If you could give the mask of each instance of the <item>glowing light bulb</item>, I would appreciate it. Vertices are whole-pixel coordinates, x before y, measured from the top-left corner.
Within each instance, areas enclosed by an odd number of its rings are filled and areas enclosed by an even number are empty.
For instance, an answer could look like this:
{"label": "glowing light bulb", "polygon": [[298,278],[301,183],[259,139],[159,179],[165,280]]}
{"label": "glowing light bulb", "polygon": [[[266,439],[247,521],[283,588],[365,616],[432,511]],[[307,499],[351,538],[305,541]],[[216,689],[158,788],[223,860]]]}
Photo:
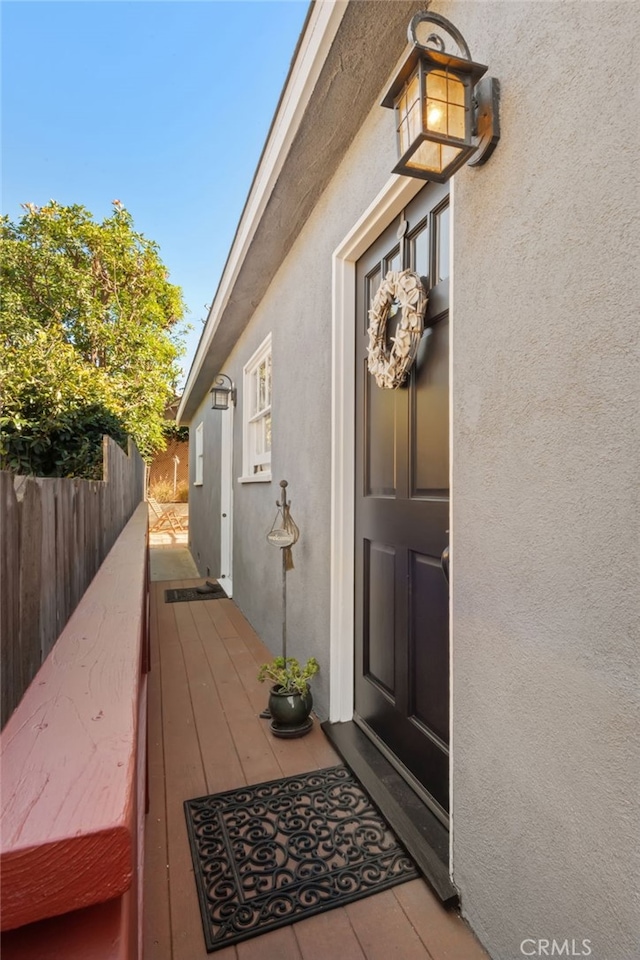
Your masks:
{"label": "glowing light bulb", "polygon": [[427,114],[427,120],[429,129],[437,129],[442,126],[442,122],[444,117],[444,111],[438,106],[434,105],[430,105]]}

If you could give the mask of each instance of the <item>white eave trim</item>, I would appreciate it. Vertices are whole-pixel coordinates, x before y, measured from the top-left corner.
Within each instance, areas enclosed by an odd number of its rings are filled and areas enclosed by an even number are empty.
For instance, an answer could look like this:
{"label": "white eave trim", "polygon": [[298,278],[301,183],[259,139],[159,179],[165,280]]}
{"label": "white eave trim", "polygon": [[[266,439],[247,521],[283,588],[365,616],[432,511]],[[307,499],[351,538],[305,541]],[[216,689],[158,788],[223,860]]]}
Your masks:
{"label": "white eave trim", "polygon": [[275,118],[214,299],[194,358],[175,420],[180,423],[185,406],[216,332],[250,245],[304,115],[312,93],[348,5],[348,0],[315,0],[303,38]]}

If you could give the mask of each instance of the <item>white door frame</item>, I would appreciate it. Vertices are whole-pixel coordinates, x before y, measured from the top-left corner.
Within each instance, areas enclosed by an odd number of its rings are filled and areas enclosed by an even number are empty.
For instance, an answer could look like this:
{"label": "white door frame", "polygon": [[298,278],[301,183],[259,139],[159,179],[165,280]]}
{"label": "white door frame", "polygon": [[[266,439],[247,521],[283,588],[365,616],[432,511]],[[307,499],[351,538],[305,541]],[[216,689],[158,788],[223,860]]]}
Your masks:
{"label": "white door frame", "polygon": [[[394,174],[334,252],[332,260],[332,415],[331,495],[330,640],[330,722],[352,721],[354,705],[354,546],[355,474],[355,384],[356,262],[382,232],[425,185],[423,181]],[[453,800],[453,623],[450,588],[450,762],[451,806],[449,871],[453,879],[453,841],[454,831]],[[453,244],[454,240],[454,184],[450,181],[451,241],[450,317],[454,308]],[[452,419],[453,351],[450,347],[449,358],[450,392],[450,475],[453,467],[453,424]],[[456,570],[452,565],[451,577],[452,585]],[[455,532],[451,529],[451,544]]]}
{"label": "white door frame", "polygon": [[227,410],[222,413],[221,422],[220,484],[220,577],[221,583],[230,598],[233,594],[233,431],[234,407],[231,403]]}
{"label": "white door frame", "polygon": [[330,722],[342,722],[352,720],[354,701],[354,534],[355,416],[354,366],[355,362],[356,286],[356,262],[373,242],[425,185],[423,181],[394,174],[369,207],[334,252],[332,260],[332,427],[330,618]]}

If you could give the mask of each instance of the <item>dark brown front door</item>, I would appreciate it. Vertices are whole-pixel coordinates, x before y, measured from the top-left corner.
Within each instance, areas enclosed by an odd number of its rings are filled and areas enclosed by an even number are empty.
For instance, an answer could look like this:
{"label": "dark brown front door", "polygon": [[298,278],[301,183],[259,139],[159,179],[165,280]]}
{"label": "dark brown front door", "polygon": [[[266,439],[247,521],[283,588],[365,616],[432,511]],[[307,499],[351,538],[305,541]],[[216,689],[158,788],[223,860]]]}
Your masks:
{"label": "dark brown front door", "polygon": [[[448,542],[449,512],[449,361],[448,338],[449,274],[449,215],[447,186],[427,185],[361,258],[357,266],[356,400],[356,483],[355,548],[356,620],[355,719],[414,785],[445,823],[449,806],[449,660],[448,587],[440,562]],[[367,370],[367,311],[380,282],[388,270],[408,267],[418,272],[430,294],[424,330],[416,363],[406,384],[397,390],[380,389]],[[387,334],[393,335],[394,321],[391,317]]]}

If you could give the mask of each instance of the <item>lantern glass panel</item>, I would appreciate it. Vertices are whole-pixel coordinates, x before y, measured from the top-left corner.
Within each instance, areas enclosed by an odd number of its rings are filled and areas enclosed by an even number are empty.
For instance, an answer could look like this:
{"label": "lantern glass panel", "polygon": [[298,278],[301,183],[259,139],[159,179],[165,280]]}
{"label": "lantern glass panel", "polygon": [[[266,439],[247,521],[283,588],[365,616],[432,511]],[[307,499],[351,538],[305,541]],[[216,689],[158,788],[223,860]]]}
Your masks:
{"label": "lantern glass panel", "polygon": [[396,114],[398,126],[399,144],[401,155],[405,153],[421,131],[420,85],[418,72],[415,72],[405,85],[396,102]]}
{"label": "lantern glass panel", "polygon": [[407,167],[440,174],[448,165],[452,163],[461,152],[461,148],[454,147],[429,141],[423,141],[406,162]]}
{"label": "lantern glass panel", "polygon": [[466,84],[460,77],[448,71],[434,70],[427,73],[425,79],[426,90],[424,123],[426,131],[442,136],[455,138],[463,141],[467,139],[466,132],[467,113],[466,108]]}
{"label": "lantern glass panel", "polygon": [[213,401],[212,405],[214,409],[227,409],[229,404],[229,391],[224,388],[214,388],[213,393]]}

